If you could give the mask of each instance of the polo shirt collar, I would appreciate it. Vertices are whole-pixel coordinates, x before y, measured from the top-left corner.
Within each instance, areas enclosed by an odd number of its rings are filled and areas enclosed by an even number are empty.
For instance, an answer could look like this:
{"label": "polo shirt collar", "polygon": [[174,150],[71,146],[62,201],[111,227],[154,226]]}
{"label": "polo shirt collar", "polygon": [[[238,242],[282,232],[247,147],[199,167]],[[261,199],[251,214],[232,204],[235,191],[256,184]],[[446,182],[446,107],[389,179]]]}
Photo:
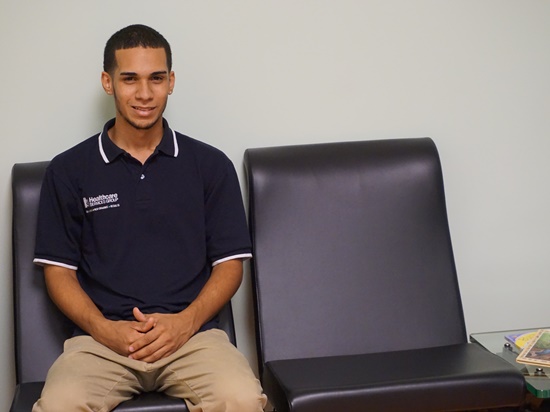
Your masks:
{"label": "polo shirt collar", "polygon": [[[108,135],[108,130],[113,127],[115,123],[115,119],[110,119],[105,125],[102,132],[98,136],[99,151],[105,163],[110,163],[120,156],[126,153],[125,151],[112,142]],[[168,122],[163,117],[163,136],[155,151],[156,152],[161,152],[172,157],[177,157],[179,153],[179,148],[176,137],[175,132],[169,128]]]}

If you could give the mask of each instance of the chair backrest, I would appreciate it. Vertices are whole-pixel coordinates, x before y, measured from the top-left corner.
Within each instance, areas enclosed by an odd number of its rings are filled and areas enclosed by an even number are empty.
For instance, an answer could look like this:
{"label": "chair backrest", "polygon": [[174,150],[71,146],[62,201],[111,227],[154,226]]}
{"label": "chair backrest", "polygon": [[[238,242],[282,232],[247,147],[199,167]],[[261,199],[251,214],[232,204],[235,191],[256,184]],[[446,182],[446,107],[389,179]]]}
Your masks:
{"label": "chair backrest", "polygon": [[16,164],[12,170],[13,215],[12,227],[14,303],[16,377],[18,383],[24,382],[43,381],[50,366],[61,352],[63,343],[71,334],[72,325],[55,306],[48,297],[41,268],[33,264],[36,223],[41,185],[48,162],[34,162],[36,163]]}
{"label": "chair backrest", "polygon": [[369,353],[440,346],[466,342],[466,332],[448,225],[440,161],[435,145],[430,138],[421,138],[320,144],[248,149],[245,154],[249,196],[249,220],[253,243],[253,258],[251,268],[253,278],[259,355],[262,364],[272,360]]}
{"label": "chair backrest", "polygon": [[[14,306],[16,376],[18,383],[44,381],[49,367],[62,351],[63,343],[72,334],[72,324],[56,307],[48,297],[41,268],[33,264],[36,224],[41,186],[45,170],[49,162],[40,162],[15,164],[12,171],[13,214],[12,219]],[[226,331],[231,341],[235,344],[236,340],[231,306],[229,302],[219,315],[220,327]]]}

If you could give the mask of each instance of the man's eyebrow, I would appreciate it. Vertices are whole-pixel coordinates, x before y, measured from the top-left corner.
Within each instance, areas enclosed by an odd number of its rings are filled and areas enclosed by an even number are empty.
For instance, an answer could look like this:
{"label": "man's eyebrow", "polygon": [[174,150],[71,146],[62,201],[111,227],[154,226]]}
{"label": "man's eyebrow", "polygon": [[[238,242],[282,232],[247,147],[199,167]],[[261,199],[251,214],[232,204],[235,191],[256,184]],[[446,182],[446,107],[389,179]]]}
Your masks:
{"label": "man's eyebrow", "polygon": [[[150,76],[167,75],[168,73],[168,71],[164,70],[162,71],[156,71],[150,74]],[[118,74],[121,76],[136,76],[139,74],[135,72],[122,72]]]}

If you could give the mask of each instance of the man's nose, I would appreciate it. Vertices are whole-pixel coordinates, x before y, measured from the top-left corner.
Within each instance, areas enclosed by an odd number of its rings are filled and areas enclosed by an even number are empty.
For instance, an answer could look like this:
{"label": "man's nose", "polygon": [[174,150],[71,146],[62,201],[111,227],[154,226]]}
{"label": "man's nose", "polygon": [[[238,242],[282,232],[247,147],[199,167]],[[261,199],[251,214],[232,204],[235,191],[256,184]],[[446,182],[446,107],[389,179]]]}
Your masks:
{"label": "man's nose", "polygon": [[151,99],[153,95],[152,90],[148,81],[147,80],[143,80],[138,83],[138,87],[136,93],[136,98],[143,100],[147,100]]}

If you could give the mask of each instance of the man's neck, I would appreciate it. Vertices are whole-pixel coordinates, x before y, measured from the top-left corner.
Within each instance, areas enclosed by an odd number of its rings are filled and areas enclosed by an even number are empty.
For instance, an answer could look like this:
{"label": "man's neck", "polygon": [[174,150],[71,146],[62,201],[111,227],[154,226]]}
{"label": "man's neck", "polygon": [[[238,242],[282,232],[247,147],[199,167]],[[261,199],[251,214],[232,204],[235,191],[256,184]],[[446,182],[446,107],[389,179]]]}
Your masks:
{"label": "man's neck", "polygon": [[162,119],[160,120],[152,127],[148,129],[138,129],[128,123],[123,119],[117,118],[115,124],[112,128],[108,130],[108,136],[116,145],[127,152],[143,164],[154,151],[162,139],[164,131]]}

